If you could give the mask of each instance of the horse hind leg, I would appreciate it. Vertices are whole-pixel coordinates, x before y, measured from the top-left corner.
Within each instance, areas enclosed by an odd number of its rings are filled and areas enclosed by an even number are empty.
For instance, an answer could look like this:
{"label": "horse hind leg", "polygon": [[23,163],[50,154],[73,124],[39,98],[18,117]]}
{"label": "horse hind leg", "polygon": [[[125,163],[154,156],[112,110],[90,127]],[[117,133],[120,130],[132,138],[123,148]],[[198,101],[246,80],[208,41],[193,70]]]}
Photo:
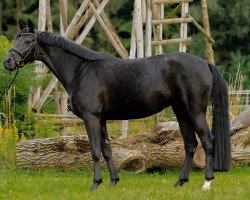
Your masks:
{"label": "horse hind leg", "polygon": [[110,187],[115,186],[118,181],[119,181],[119,177],[115,166],[114,163],[112,156],[112,152],[111,148],[107,131],[106,125],[106,121],[101,121],[101,146],[102,154],[104,158],[107,163],[110,173]]}
{"label": "horse hind leg", "polygon": [[194,155],[196,149],[198,144],[196,137],[194,128],[193,124],[188,116],[183,113],[177,109],[176,108],[175,110],[173,106],[174,111],[177,117],[178,123],[179,121],[180,131],[184,141],[185,154],[185,158],[184,163],[180,176],[178,180],[175,184],[174,187],[178,187],[183,185],[184,183],[188,181],[189,172],[190,170]]}
{"label": "horse hind leg", "polygon": [[210,189],[211,184],[213,179],[214,179],[213,168],[213,144],[214,138],[212,134],[211,134],[206,120],[206,116],[205,113],[199,113],[201,114],[197,114],[195,118],[195,129],[201,141],[203,149],[204,149],[206,158],[205,177],[205,181],[203,186],[203,190],[207,190]]}

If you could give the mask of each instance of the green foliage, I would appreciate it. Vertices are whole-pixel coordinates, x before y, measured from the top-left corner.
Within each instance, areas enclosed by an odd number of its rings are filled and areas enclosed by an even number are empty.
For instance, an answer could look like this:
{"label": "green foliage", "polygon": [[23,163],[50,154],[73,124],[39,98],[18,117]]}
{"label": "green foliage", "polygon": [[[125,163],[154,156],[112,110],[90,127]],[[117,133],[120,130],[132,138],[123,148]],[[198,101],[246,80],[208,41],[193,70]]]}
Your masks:
{"label": "green foliage", "polygon": [[[11,111],[9,112],[13,113],[14,120],[15,118],[16,120],[16,125],[19,131],[19,137],[24,132],[27,136],[27,131],[31,129],[27,126],[25,126],[24,119],[24,118],[28,117],[26,115],[28,107],[27,106],[28,99],[30,88],[35,85],[35,78],[34,69],[35,65],[33,63],[32,65],[28,65],[23,68],[19,70],[19,73],[14,84],[11,89],[12,89],[11,104]],[[2,48],[0,48],[0,94],[4,94],[6,89],[12,81],[15,73],[11,73],[5,69],[4,68],[2,62],[3,64],[3,59],[6,54],[7,54],[9,49],[13,46],[13,42],[11,42],[4,36],[0,36],[0,44],[2,44]],[[5,114],[5,110],[6,104],[5,99],[3,98],[0,103],[0,112]],[[3,124],[5,119],[2,117],[1,122]],[[4,117],[6,115],[1,115]]]}
{"label": "green foliage", "polygon": [[249,179],[250,167],[237,167],[226,173],[215,173],[215,178],[209,191],[202,191],[201,187],[204,182],[204,172],[198,171],[192,171],[190,174],[190,181],[180,188],[174,188],[172,187],[179,176],[179,171],[161,173],[157,172],[152,174],[137,174],[126,172],[120,172],[121,181],[113,188],[108,188],[109,180],[109,172],[104,171],[103,176],[103,182],[97,190],[93,192],[89,192],[88,189],[92,182],[93,173],[89,171],[59,172],[54,170],[38,171],[15,169],[4,169],[0,170],[0,199],[18,199],[22,200],[31,199],[41,199],[46,200],[55,199],[69,199],[80,200],[84,199],[93,200],[135,200],[133,199],[140,200],[150,199],[154,200],[167,199],[190,200],[207,200],[236,199],[245,200],[249,199],[250,193],[250,184]]}
{"label": "green foliage", "polygon": [[35,129],[35,138],[44,138],[55,137],[59,137],[59,127],[55,125],[57,120],[56,119],[52,119],[48,117],[49,118],[46,118],[41,121],[37,121],[34,127]]}

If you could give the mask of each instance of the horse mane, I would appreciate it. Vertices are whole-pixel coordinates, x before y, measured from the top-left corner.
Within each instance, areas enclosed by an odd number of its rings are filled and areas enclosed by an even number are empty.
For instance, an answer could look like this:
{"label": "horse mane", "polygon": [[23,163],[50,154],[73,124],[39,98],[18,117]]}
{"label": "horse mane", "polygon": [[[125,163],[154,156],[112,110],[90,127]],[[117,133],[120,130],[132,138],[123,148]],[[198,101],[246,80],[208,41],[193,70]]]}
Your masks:
{"label": "horse mane", "polygon": [[37,38],[38,42],[42,42],[44,44],[48,46],[55,46],[61,48],[65,51],[69,53],[77,56],[83,59],[90,60],[102,60],[107,59],[113,57],[111,56],[101,52],[97,52],[89,49],[85,47],[74,42],[64,38],[64,37],[56,35],[52,33],[47,32],[43,32],[37,31]]}

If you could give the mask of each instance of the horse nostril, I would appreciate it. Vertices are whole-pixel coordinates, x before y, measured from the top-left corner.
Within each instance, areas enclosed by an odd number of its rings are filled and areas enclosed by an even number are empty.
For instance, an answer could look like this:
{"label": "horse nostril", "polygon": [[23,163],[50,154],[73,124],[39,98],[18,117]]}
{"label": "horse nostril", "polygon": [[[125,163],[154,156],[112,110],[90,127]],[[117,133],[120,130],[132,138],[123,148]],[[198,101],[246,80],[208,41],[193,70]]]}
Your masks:
{"label": "horse nostril", "polygon": [[7,62],[8,64],[12,61],[11,60],[10,58],[7,58]]}

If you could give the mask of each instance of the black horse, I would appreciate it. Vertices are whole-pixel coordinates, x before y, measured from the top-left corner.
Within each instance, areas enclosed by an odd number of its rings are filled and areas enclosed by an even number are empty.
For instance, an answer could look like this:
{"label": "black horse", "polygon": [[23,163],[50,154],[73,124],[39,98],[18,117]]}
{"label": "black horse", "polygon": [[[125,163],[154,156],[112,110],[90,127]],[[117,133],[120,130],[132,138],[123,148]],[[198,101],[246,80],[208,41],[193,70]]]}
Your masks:
{"label": "black horse", "polygon": [[[228,93],[225,81],[215,66],[193,55],[185,53],[173,53],[138,59],[121,59],[102,53],[92,51],[54,34],[35,30],[32,23],[29,19],[27,28],[23,22],[19,22],[21,31],[16,34],[14,46],[6,56],[3,63],[5,68],[9,70],[15,70],[27,63],[39,60],[45,63],[66,89],[69,95],[71,109],[73,113],[84,120],[90,142],[92,156],[94,164],[94,179],[90,190],[96,189],[102,181],[100,158],[101,152],[109,166],[111,180],[110,185],[114,185],[120,180],[113,161],[106,125],[106,120],[122,120],[143,118],[159,112],[165,108],[171,105],[178,120],[184,143],[186,156],[180,176],[175,186],[181,186],[187,181],[193,157],[198,143],[196,137],[196,133],[201,140],[206,156],[206,164],[204,189],[208,189],[214,176],[212,170],[227,171],[230,167],[230,140],[228,110]],[[213,122],[211,134],[206,119],[206,109],[211,98],[213,110]]]}

